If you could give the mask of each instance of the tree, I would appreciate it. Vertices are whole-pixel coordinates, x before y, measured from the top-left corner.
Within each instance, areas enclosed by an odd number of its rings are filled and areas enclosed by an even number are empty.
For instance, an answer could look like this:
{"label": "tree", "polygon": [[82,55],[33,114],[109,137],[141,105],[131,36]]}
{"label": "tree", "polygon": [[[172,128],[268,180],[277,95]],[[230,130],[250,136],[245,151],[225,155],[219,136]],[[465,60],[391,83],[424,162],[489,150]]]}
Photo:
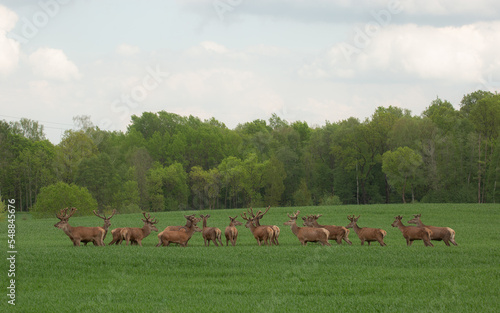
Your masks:
{"label": "tree", "polygon": [[100,154],[81,161],[78,167],[75,177],[75,183],[82,187],[86,187],[97,201],[99,209],[101,210],[113,203],[113,196],[118,192],[120,183],[116,170],[108,154],[106,153],[100,153]]}
{"label": "tree", "polygon": [[274,156],[269,160],[264,163],[263,174],[263,183],[265,191],[264,201],[267,205],[276,206],[281,205],[282,201],[282,196],[284,192],[285,188],[284,182],[286,178],[286,173],[283,164]]}
{"label": "tree", "polygon": [[163,167],[161,164],[157,163],[148,171],[147,177],[149,196],[151,203],[151,209],[154,211],[169,211],[182,209],[186,207],[188,198],[189,188],[187,184],[187,174],[180,163],[175,163],[167,167]]}
{"label": "tree", "polygon": [[387,176],[391,185],[392,185],[401,191],[403,204],[407,202],[405,196],[407,184],[410,183],[412,195],[412,201],[414,201],[414,189],[417,178],[417,173],[419,172],[419,168],[422,163],[422,157],[410,148],[406,147],[400,147],[394,151],[388,151],[383,154],[383,163],[382,167],[383,171]]}
{"label": "tree", "polygon": [[70,183],[74,182],[77,169],[81,161],[89,158],[97,154],[98,148],[89,136],[82,130],[78,131],[70,130],[66,131],[62,140],[56,149],[56,153],[59,178],[66,183]]}
{"label": "tree", "polygon": [[86,188],[77,186],[73,184],[70,185],[63,182],[58,182],[58,183],[50,185],[41,189],[36,202],[31,211],[34,217],[38,218],[53,217],[62,209],[74,207],[78,209],[78,210],[75,216],[82,216],[93,215],[92,211],[97,209],[97,202]]}
{"label": "tree", "polygon": [[485,201],[484,197],[488,187],[487,182],[483,182],[483,175],[487,170],[490,165],[490,157],[494,149],[494,144],[500,132],[500,95],[494,95],[496,96],[485,97],[478,101],[477,102],[470,112],[470,118],[478,134],[478,202],[481,203]]}

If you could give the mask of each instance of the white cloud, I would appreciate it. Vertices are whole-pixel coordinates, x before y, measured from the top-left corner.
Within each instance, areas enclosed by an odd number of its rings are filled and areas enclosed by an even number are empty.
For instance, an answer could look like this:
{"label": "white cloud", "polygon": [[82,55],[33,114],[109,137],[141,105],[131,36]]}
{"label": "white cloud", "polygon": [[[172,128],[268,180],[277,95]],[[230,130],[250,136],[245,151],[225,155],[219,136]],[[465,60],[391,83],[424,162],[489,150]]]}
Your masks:
{"label": "white cloud", "polygon": [[7,33],[13,29],[18,20],[18,16],[12,11],[1,5],[0,6],[0,74],[4,74],[6,75],[13,71],[16,68],[19,61],[20,50],[20,46],[19,42],[7,37]]}
{"label": "white cloud", "polygon": [[140,48],[139,47],[126,44],[121,44],[116,48],[116,52],[121,55],[126,56],[132,56],[137,54],[140,52]]}
{"label": "white cloud", "polygon": [[79,79],[81,76],[77,67],[74,63],[69,60],[62,50],[49,48],[40,48],[29,56],[29,63],[32,68],[34,74],[42,78],[63,81],[69,81],[75,79]]}
{"label": "white cloud", "polygon": [[335,45],[328,50],[328,52],[302,67],[298,72],[302,77],[313,78],[341,78],[391,77],[397,79],[408,78],[424,80],[442,80],[452,82],[474,83],[479,81],[487,74],[500,69],[500,56],[496,53],[500,48],[500,21],[489,23],[477,23],[460,27],[444,27],[418,26],[413,24],[401,25],[391,25],[381,29],[367,40],[361,40],[360,34],[355,32],[352,39]]}

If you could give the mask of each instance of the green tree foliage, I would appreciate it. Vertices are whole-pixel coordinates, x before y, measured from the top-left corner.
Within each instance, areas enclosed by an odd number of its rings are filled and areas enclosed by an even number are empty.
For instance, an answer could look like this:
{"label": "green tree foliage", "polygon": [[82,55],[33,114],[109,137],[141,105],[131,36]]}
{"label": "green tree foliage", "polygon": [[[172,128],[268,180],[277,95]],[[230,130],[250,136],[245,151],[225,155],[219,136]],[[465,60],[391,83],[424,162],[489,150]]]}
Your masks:
{"label": "green tree foliage", "polygon": [[42,188],[38,196],[37,201],[31,211],[35,218],[40,218],[53,217],[62,209],[68,207],[74,207],[78,209],[74,216],[80,216],[93,215],[92,211],[97,209],[97,202],[86,188],[77,186],[73,184],[69,185],[63,182],[59,182]]}
{"label": "green tree foliage", "polygon": [[[500,198],[498,183],[500,176],[500,95],[480,90],[464,96],[458,110],[448,101],[436,97],[418,117],[407,110],[396,107],[380,107],[368,118],[362,121],[352,117],[342,121],[313,127],[302,121],[289,122],[274,113],[268,120],[259,119],[239,124],[233,131],[214,118],[203,120],[193,116],[182,116],[164,111],[143,113],[133,117],[126,133],[104,131],[93,125],[89,116],[77,116],[74,120],[80,129],[68,131],[56,147],[44,139],[43,127],[36,122],[24,119],[16,123],[0,122],[0,191],[4,197],[15,199],[19,210],[29,210],[36,203],[43,187],[59,182],[87,188],[102,209],[116,208],[123,211],[197,209],[227,208],[274,205],[397,203],[404,202],[403,195],[422,202],[496,202]],[[414,174],[402,166],[410,161],[403,158],[394,172],[384,164],[384,154],[404,154],[408,148],[422,159]]]}
{"label": "green tree foliage", "polygon": [[178,210],[186,208],[189,194],[189,188],[187,182],[187,174],[180,163],[175,163],[167,167],[163,167],[161,164],[157,163],[148,171],[147,179],[150,202],[152,211],[169,211]]}
{"label": "green tree foliage", "polygon": [[422,157],[409,147],[400,147],[393,151],[386,151],[383,155],[383,161],[382,170],[387,174],[390,184],[396,188],[401,192],[403,204],[407,202],[405,196],[408,184],[410,185],[412,194],[412,201],[414,201],[414,189],[418,180],[419,169],[422,163]]}

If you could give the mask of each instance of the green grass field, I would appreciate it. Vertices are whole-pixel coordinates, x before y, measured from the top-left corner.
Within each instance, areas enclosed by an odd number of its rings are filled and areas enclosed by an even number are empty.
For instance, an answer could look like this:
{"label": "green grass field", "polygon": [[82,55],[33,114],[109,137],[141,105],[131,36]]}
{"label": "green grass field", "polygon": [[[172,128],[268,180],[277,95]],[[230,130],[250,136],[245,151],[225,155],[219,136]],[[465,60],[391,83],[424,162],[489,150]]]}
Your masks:
{"label": "green grass field", "polygon": [[[16,306],[9,305],[7,295],[9,263],[4,256],[3,293],[0,312],[307,312],[498,312],[500,308],[500,231],[499,224],[500,210],[498,205],[451,204],[435,205],[411,205],[392,205],[313,207],[299,208],[302,214],[321,213],[320,224],[348,225],[347,215],[360,214],[359,226],[383,228],[387,231],[386,247],[361,245],[354,231],[349,236],[354,245],[325,247],[310,243],[304,248],[284,223],[295,208],[272,208],[261,221],[266,224],[276,224],[281,228],[280,245],[259,247],[248,229],[240,225],[237,247],[204,247],[202,235],[196,232],[186,249],[176,246],[156,248],[157,232],[143,240],[143,247],[125,245],[100,247],[89,246],[73,247],[69,238],[59,229],[54,228],[57,218],[34,220],[28,215],[18,214],[16,224]],[[426,248],[420,240],[408,248],[400,231],[390,226],[396,215],[403,215],[405,224],[416,213],[422,213],[422,221],[427,224],[454,228],[459,246],[448,247],[442,242],[433,242],[436,247]],[[209,211],[173,212],[151,214],[157,217],[160,232],[166,225],[184,225],[183,214],[205,214]],[[245,211],[241,209],[212,211],[207,225],[225,229],[229,222],[229,217]],[[141,214],[113,216],[111,227],[142,227]],[[102,226],[101,220],[93,216],[69,219],[72,226]],[[3,221],[0,225],[5,257],[7,253],[7,222]],[[112,241],[109,232],[105,243]]]}

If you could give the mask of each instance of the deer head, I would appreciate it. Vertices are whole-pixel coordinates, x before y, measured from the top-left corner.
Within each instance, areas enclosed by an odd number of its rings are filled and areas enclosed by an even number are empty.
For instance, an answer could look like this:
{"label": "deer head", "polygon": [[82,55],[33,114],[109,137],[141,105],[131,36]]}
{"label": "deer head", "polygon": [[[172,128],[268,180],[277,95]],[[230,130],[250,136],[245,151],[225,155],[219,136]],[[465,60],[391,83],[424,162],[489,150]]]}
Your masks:
{"label": "deer head", "polygon": [[67,208],[60,210],[60,213],[56,214],[56,216],[60,221],[54,225],[54,227],[62,229],[67,229],[69,224],[68,223],[69,218],[78,210],[76,208],[72,208],[70,213],[68,215],[68,208]]}
{"label": "deer head", "polygon": [[415,217],[407,222],[410,224],[418,224],[418,223],[420,220],[421,214],[417,214],[413,216]]}
{"label": "deer head", "polygon": [[154,224],[157,224],[158,222],[155,218],[151,219],[149,212],[146,217],[146,212],[143,212],[143,215],[145,219],[140,219],[144,222],[144,226],[148,226],[154,231],[158,231],[158,230]]}
{"label": "deer head", "polygon": [[104,220],[104,228],[106,229],[110,226],[111,226],[110,220],[116,213],[116,209],[114,209],[111,215],[112,216],[107,217],[104,213],[102,216],[94,210],[93,211],[94,215],[95,215],[100,218]]}
{"label": "deer head", "polygon": [[396,215],[395,220],[391,225],[393,227],[398,227],[399,224],[403,225],[402,224],[402,222],[401,221],[403,217],[401,216],[397,216]]}
{"label": "deer head", "polygon": [[241,222],[236,220],[238,216],[236,215],[234,218],[230,216],[229,217],[230,221],[230,225],[235,226],[239,226],[244,224],[242,223]]}
{"label": "deer head", "polygon": [[360,216],[360,214],[356,219],[355,215],[350,216],[350,215],[346,218],[351,222],[345,227],[348,228],[353,228],[355,224],[356,224]]}
{"label": "deer head", "polygon": [[291,215],[289,214],[287,214],[290,219],[290,220],[284,223],[284,225],[292,225],[296,224],[296,221],[300,212],[301,211],[297,211],[297,212]]}

